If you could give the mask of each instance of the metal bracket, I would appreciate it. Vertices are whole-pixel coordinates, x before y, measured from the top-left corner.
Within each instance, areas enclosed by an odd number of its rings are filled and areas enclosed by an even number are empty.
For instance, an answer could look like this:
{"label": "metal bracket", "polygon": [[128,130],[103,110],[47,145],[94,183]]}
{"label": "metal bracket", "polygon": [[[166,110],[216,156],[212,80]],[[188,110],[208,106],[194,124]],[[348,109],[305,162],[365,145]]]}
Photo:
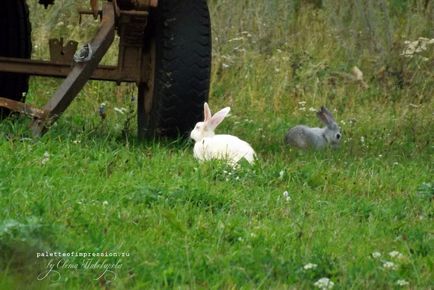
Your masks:
{"label": "metal bracket", "polygon": [[95,20],[99,17],[101,21],[102,17],[102,10],[98,10],[95,12],[91,10],[80,10],[82,9],[78,10],[79,18],[79,24],[83,23],[82,22],[82,15],[91,15],[93,16]]}
{"label": "metal bracket", "polygon": [[120,37],[118,61],[119,71],[122,77],[129,75],[136,75],[140,81],[142,81],[141,77],[143,46],[143,41],[148,19],[148,12],[144,11],[127,11],[121,10],[119,20],[119,33]]}
{"label": "metal bracket", "polygon": [[63,43],[65,39],[62,38],[58,39],[50,39],[49,42],[50,60],[55,63],[67,64],[71,64],[75,51],[77,50],[78,42],[70,40],[64,47]]}

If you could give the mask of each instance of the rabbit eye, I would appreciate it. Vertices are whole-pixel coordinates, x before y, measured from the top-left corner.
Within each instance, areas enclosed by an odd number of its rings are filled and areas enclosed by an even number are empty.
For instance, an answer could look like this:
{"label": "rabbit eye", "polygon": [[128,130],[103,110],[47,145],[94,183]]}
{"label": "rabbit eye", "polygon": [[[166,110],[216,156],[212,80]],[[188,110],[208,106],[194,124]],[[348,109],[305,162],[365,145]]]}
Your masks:
{"label": "rabbit eye", "polygon": [[339,133],[336,134],[336,139],[339,140],[341,138],[341,134]]}

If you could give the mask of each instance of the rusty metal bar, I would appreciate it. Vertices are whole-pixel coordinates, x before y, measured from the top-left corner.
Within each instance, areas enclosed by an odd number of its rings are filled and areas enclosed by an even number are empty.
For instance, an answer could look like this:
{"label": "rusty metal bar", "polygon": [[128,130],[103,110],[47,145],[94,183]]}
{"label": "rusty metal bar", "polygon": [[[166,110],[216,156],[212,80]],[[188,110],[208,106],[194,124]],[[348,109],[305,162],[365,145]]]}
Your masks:
{"label": "rusty metal bar", "polygon": [[149,12],[147,11],[131,10],[121,10],[120,13],[122,15],[132,16],[147,17],[149,14]]}
{"label": "rusty metal bar", "polygon": [[[64,78],[64,77],[68,76],[72,69],[72,65],[63,64],[40,60],[32,60],[16,58],[12,58],[0,57],[0,72],[20,73],[32,75]],[[120,72],[118,66],[111,66],[101,65],[96,68],[89,79],[96,80],[122,82],[135,82],[139,81],[139,75],[130,75]]]}
{"label": "rusty metal bar", "polygon": [[12,111],[17,112],[28,115],[32,117],[38,118],[42,119],[43,117],[44,119],[47,114],[47,112],[42,109],[35,107],[34,106],[6,98],[0,97],[0,107],[8,108]]}
{"label": "rusty metal bar", "polygon": [[98,64],[113,42],[115,34],[115,23],[114,8],[111,2],[104,3],[103,12],[103,16],[99,30],[90,44],[93,50],[93,54],[90,60],[82,63],[76,63],[67,77],[49,101],[43,108],[43,110],[48,112],[48,116],[43,119],[35,119],[32,124],[32,132],[34,136],[40,136],[52,122],[62,114],[86,83],[98,65]]}
{"label": "rusty metal bar", "polygon": [[92,8],[92,13],[94,17],[94,19],[97,19],[99,13],[98,8],[99,4],[98,2],[100,1],[96,0],[90,0],[91,10]]}

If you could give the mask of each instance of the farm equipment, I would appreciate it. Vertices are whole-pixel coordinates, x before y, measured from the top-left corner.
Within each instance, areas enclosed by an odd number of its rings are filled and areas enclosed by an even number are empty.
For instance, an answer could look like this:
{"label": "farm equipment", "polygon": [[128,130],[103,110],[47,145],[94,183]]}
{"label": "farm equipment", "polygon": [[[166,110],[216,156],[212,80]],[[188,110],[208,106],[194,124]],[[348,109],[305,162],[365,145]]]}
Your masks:
{"label": "farm equipment", "polygon": [[[211,61],[211,37],[209,12],[206,0],[105,0],[101,3],[97,0],[90,0],[90,10],[79,11],[80,16],[88,14],[101,19],[99,29],[88,45],[90,49],[88,57],[83,61],[74,61],[78,43],[74,41],[63,42],[63,39],[49,39],[50,60],[31,60],[31,28],[26,0],[2,0],[0,11],[0,120],[6,117],[12,112],[18,112],[32,117],[31,130],[34,136],[41,136],[66,109],[84,86],[88,80],[136,83],[138,87],[137,107],[138,137],[142,138],[156,136],[175,137],[185,135],[202,117],[202,105],[208,98]],[[40,108],[25,103],[25,94],[28,89],[28,80],[31,75],[65,78],[47,104]],[[117,33],[119,37],[118,56],[117,65],[109,66],[98,64],[112,44]],[[41,5],[47,6],[53,4],[54,0],[38,0]]]}

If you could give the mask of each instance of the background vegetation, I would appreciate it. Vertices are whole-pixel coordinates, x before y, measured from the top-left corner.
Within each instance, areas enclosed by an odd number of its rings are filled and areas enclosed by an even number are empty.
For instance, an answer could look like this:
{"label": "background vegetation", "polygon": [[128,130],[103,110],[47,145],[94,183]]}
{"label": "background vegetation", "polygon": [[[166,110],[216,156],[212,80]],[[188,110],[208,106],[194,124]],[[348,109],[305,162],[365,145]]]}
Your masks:
{"label": "background vegetation", "polygon": [[[46,136],[39,141],[28,138],[26,117],[0,123],[0,254],[0,289],[43,288],[91,289],[204,288],[313,288],[320,278],[329,278],[337,289],[386,289],[393,288],[430,289],[433,285],[433,149],[434,43],[434,5],[432,1],[364,0],[341,1],[331,0],[291,1],[209,0],[213,26],[213,66],[210,102],[212,110],[231,105],[233,113],[218,130],[239,136],[253,145],[260,157],[255,167],[243,166],[236,171],[216,162],[200,164],[192,157],[192,143],[181,140],[137,143],[135,137],[135,86],[90,82]],[[29,1],[33,27],[34,58],[47,57],[47,38],[62,36],[84,42],[90,38],[98,23],[87,17],[78,25],[77,6],[87,6],[87,1],[57,0],[55,6],[45,10],[34,1]],[[282,145],[287,128],[297,124],[319,125],[313,111],[322,105],[329,106],[344,131],[343,144],[338,151],[301,152]],[[61,274],[39,282],[36,277],[47,268],[48,259],[36,259],[35,252],[44,251],[129,252],[116,276],[95,280],[100,271],[62,269]],[[41,105],[52,95],[60,81],[34,77],[27,99],[30,103]],[[102,102],[107,104],[107,117],[103,122],[97,112]],[[117,59],[113,48],[103,62],[110,63]],[[352,70],[355,65],[363,72],[363,80]]]}

